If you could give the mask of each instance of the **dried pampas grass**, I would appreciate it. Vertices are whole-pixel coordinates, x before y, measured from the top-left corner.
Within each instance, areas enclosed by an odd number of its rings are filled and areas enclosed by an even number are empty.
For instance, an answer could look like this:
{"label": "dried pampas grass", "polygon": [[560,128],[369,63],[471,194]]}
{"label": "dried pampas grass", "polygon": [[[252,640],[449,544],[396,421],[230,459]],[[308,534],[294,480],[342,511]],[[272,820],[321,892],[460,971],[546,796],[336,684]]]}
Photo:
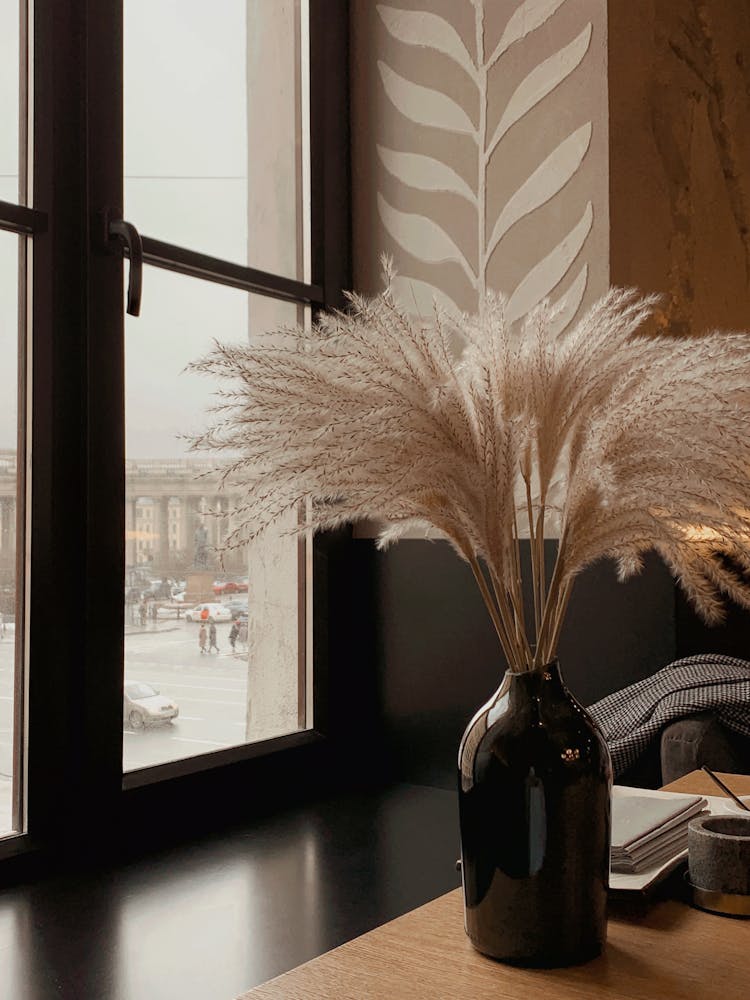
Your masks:
{"label": "dried pampas grass", "polygon": [[[429,324],[411,317],[394,301],[388,267],[384,293],[370,301],[352,293],[348,312],[323,315],[310,333],[284,329],[249,346],[221,345],[191,368],[231,384],[221,392],[213,427],[193,443],[194,448],[235,452],[222,473],[244,497],[233,512],[236,526],[227,544],[240,545],[304,502],[310,515],[303,529],[328,529],[367,518],[386,522],[379,544],[386,545],[416,525],[435,528],[470,565],[510,666],[518,671],[537,667],[553,659],[574,578],[585,566],[605,556],[615,559],[622,580],[639,571],[644,551],[655,549],[679,579],[696,608],[709,623],[721,620],[723,595],[750,607],[750,505],[747,492],[750,467],[750,335],[717,333],[687,340],[637,334],[655,301],[632,290],[611,289],[567,334],[556,335],[556,315],[545,303],[527,316],[520,329],[506,320],[504,297],[490,293],[478,315],[452,318],[436,306]],[[534,621],[525,619],[519,554],[520,537],[530,538]],[[544,573],[544,540],[559,536],[556,564],[549,580]],[[453,350],[457,338],[466,345],[460,357]]]}

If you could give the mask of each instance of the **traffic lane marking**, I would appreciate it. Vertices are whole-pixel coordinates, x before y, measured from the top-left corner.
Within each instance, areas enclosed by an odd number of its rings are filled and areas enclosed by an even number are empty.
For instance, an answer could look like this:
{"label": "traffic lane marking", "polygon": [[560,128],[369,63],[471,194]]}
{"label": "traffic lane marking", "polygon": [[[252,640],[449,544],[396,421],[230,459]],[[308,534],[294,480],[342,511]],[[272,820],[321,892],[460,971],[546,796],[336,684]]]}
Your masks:
{"label": "traffic lane marking", "polygon": [[188,721],[207,722],[214,725],[218,720],[223,725],[240,726],[244,726],[245,722],[230,721],[211,719],[204,717],[196,717],[180,714],[174,721],[175,723]]}
{"label": "traffic lane marking", "polygon": [[245,708],[245,701],[228,701],[212,699],[202,699],[196,698],[182,697],[179,699],[175,699],[175,701],[179,701],[180,704],[189,703],[196,703],[202,705],[214,705]]}
{"label": "traffic lane marking", "polygon": [[[182,688],[195,690],[214,691],[229,693],[243,693],[247,685],[246,684],[241,687],[227,687],[204,685],[196,685],[180,683],[167,680],[168,687]],[[144,678],[137,678],[142,680]]]}
{"label": "traffic lane marking", "polygon": [[[241,745],[241,743],[229,743],[210,740],[204,740],[193,738],[174,736],[169,736],[170,740],[174,741],[205,745],[210,745],[220,747],[231,747]],[[142,732],[126,729],[124,729],[122,734],[127,735],[140,736]],[[172,761],[161,761],[158,763],[166,763]],[[147,765],[150,766],[157,766],[155,765]]]}

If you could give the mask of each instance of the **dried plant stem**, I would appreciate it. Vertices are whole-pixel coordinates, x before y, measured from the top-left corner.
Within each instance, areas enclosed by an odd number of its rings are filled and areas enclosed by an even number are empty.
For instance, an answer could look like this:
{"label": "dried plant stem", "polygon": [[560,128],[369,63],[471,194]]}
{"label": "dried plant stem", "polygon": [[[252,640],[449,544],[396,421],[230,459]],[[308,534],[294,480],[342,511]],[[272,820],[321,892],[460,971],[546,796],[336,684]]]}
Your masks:
{"label": "dried plant stem", "polygon": [[513,565],[515,576],[515,584],[513,591],[516,596],[514,604],[521,634],[524,640],[524,645],[528,655],[528,663],[532,659],[526,624],[523,594],[523,582],[520,555],[520,544],[517,519],[517,513],[514,509],[513,526],[513,542],[512,546],[513,556]]}
{"label": "dried plant stem", "polygon": [[544,553],[545,531],[545,513],[544,498],[542,498],[540,506],[535,534],[536,572],[536,577],[539,590],[539,608],[544,610],[547,598],[546,583],[545,552]]}
{"label": "dried plant stem", "polygon": [[490,570],[490,575],[494,592],[498,605],[501,609],[510,600],[510,607],[506,607],[506,611],[503,617],[507,624],[512,628],[516,643],[516,647],[521,649],[522,655],[522,662],[529,663],[532,657],[531,651],[523,624],[523,598],[520,586],[520,574],[518,578],[518,585],[511,586],[506,591],[494,571]]}
{"label": "dried plant stem", "polygon": [[538,645],[541,622],[541,607],[539,601],[539,594],[537,578],[537,571],[533,507],[530,478],[525,471],[523,475],[525,486],[528,524],[530,539],[533,605],[534,611],[534,632],[533,641],[534,645]]}
{"label": "dried plant stem", "polygon": [[555,646],[549,640],[549,634],[552,627],[559,598],[559,592],[563,582],[563,574],[565,550],[565,532],[561,538],[550,584],[546,597],[536,651],[533,663],[534,667],[538,667],[544,664],[554,652]]}
{"label": "dried plant stem", "polygon": [[522,646],[523,644],[519,634],[517,618],[513,610],[513,598],[511,593],[505,589],[490,570],[490,576],[497,606],[506,632],[509,638],[513,652],[513,658],[509,661],[509,665],[517,669],[517,665],[524,662]]}
{"label": "dried plant stem", "polygon": [[559,597],[555,609],[551,635],[544,658],[545,662],[549,662],[555,657],[556,653],[561,631],[572,589],[572,582],[569,581],[561,588]]}
{"label": "dried plant stem", "polygon": [[473,554],[469,554],[467,559],[482,597],[490,615],[507,661],[509,665],[517,662],[513,644],[502,620],[498,608],[488,587],[479,562]]}

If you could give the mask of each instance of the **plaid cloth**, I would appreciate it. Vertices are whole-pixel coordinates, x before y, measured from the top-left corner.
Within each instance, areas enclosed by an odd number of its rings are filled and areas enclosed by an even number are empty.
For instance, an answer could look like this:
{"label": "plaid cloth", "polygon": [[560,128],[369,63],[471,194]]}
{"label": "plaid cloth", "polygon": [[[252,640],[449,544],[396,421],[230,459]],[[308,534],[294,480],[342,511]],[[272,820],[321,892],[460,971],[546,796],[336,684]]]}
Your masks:
{"label": "plaid cloth", "polygon": [[601,729],[610,750],[615,778],[637,760],[666,725],[676,720],[711,709],[720,722],[729,729],[750,738],[750,662],[717,654],[700,654],[677,660],[647,678],[605,697],[587,709]]}

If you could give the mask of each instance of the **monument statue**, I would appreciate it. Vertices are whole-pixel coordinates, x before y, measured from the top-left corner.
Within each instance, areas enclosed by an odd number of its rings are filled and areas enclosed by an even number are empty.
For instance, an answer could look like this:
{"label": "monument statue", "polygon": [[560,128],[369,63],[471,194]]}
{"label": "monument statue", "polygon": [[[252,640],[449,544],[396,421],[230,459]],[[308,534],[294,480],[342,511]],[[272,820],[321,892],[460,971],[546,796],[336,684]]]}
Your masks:
{"label": "monument statue", "polygon": [[208,537],[208,532],[206,528],[203,524],[199,523],[194,534],[194,552],[193,567],[197,569],[204,569],[208,568],[209,562]]}

